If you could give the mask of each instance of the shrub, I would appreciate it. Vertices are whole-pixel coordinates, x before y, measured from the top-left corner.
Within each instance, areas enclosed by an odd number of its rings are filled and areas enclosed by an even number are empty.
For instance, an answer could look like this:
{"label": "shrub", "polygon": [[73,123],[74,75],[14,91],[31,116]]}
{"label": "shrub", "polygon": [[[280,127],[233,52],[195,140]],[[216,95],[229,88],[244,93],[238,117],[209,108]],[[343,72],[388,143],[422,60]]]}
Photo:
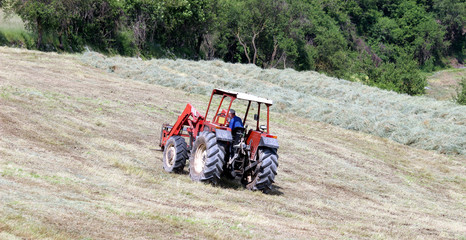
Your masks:
{"label": "shrub", "polygon": [[119,31],[116,36],[115,44],[114,44],[117,51],[120,55],[127,56],[135,56],[138,51],[136,46],[134,43],[134,35],[132,31],[124,29],[124,30]]}
{"label": "shrub", "polygon": [[7,45],[8,42],[6,38],[2,32],[0,32],[0,45]]}
{"label": "shrub", "polygon": [[463,77],[461,83],[460,82],[461,91],[458,91],[457,100],[456,98],[457,103],[462,105],[466,105],[466,78]]}

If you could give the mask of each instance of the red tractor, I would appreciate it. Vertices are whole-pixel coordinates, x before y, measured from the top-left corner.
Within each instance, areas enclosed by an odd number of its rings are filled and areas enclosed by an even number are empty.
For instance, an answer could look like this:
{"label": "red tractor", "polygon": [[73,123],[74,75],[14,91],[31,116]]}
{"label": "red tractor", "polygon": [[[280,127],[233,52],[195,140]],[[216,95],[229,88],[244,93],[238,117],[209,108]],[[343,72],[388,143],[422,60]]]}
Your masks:
{"label": "red tractor", "polygon": [[[278,165],[278,158],[277,151],[279,147],[278,141],[275,135],[270,134],[269,115],[269,108],[274,103],[270,100],[246,94],[218,89],[214,89],[205,115],[202,115],[189,103],[174,125],[164,124],[161,131],[160,146],[163,150],[163,168],[168,172],[182,172],[189,158],[189,175],[193,181],[210,182],[216,184],[222,176],[241,179],[242,184],[248,189],[266,192],[270,190],[276,174]],[[242,100],[244,113],[243,123],[245,127],[229,128],[229,119],[227,115],[230,111],[234,100],[236,108],[238,100]],[[206,121],[213,99],[218,102],[218,106],[215,110],[212,121]],[[248,129],[248,112],[253,109],[258,111],[254,116],[254,128]],[[261,109],[265,104],[266,110],[266,125],[260,125]]]}

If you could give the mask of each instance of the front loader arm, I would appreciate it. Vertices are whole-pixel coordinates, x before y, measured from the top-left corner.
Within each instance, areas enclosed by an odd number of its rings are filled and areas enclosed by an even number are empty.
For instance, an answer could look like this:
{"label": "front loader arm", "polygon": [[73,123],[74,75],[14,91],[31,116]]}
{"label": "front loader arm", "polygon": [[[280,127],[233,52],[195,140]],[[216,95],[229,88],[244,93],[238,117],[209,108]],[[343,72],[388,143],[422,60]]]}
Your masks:
{"label": "front loader arm", "polygon": [[[164,147],[166,143],[171,136],[183,136],[187,137],[192,136],[196,136],[200,128],[200,124],[204,123],[204,118],[192,105],[188,103],[184,110],[178,118],[176,122],[173,126],[165,125],[166,126],[162,131],[162,138],[160,142],[160,147]],[[183,129],[192,135],[182,134]]]}

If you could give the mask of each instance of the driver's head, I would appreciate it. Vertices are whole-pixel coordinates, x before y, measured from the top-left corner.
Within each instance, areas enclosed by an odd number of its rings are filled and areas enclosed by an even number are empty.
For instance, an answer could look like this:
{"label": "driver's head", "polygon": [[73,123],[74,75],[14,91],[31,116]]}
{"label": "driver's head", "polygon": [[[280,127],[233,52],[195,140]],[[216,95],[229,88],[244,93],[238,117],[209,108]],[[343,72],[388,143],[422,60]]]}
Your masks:
{"label": "driver's head", "polygon": [[229,114],[230,114],[230,118],[231,117],[235,116],[235,110],[234,109],[230,109]]}

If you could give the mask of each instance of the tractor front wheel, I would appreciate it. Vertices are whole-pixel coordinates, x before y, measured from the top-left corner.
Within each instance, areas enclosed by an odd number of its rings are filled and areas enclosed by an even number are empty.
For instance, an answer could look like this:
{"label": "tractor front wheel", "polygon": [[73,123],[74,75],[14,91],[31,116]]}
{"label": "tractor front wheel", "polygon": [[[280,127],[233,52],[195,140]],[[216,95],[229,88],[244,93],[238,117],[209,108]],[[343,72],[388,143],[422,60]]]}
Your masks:
{"label": "tractor front wheel", "polygon": [[216,135],[211,132],[201,132],[194,142],[193,147],[191,153],[189,164],[189,170],[190,176],[193,181],[199,181],[210,182],[216,184],[220,178],[223,171],[224,162],[225,154],[225,145],[220,142],[217,142]]}
{"label": "tractor front wheel", "polygon": [[170,172],[178,172],[176,173],[182,172],[184,167],[186,163],[186,159],[188,158],[187,145],[184,138],[180,136],[171,136],[168,140],[165,146],[163,156],[163,167],[165,171]]}
{"label": "tractor front wheel", "polygon": [[259,190],[266,193],[271,190],[276,174],[277,176],[278,159],[277,150],[269,148],[259,148],[256,159],[258,163],[254,170],[244,176],[242,182],[248,190]]}
{"label": "tractor front wheel", "polygon": [[165,129],[165,124],[163,124],[161,129],[159,142],[159,146],[160,146],[162,151],[164,150],[164,146],[162,146],[163,135],[164,127]]}

